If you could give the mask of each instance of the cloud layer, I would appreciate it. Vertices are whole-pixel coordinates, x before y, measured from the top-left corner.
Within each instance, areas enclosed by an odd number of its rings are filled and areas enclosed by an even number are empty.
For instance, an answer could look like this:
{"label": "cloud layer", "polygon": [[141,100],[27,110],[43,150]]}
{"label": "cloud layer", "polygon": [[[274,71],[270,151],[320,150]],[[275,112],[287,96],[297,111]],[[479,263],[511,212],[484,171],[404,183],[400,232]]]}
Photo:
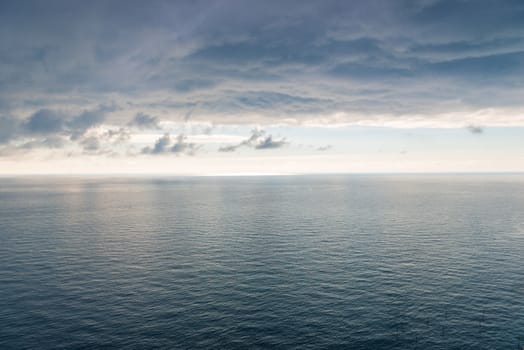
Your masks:
{"label": "cloud layer", "polygon": [[[61,146],[73,142],[89,152],[100,150],[102,144],[122,142],[130,130],[163,130],[162,123],[198,121],[216,124],[250,124],[263,126],[273,124],[331,124],[457,126],[498,124],[524,125],[522,94],[524,85],[524,2],[515,0],[453,1],[449,0],[399,1],[376,0],[364,1],[246,1],[234,0],[185,2],[156,0],[145,3],[136,1],[1,1],[0,13],[0,147],[19,150]],[[195,151],[180,134],[174,141],[169,135],[151,146],[145,154],[165,153],[190,154]],[[281,148],[286,142],[267,135],[253,143],[223,146],[220,151],[233,151],[248,144],[255,149]],[[87,135],[101,124],[111,125],[106,135]]]}

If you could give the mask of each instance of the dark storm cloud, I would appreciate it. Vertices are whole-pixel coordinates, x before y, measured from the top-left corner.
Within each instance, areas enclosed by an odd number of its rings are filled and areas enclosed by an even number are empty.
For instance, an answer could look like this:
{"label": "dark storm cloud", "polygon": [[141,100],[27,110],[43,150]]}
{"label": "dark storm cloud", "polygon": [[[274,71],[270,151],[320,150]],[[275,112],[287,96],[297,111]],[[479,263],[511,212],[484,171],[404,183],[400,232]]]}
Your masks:
{"label": "dark storm cloud", "polygon": [[[521,109],[524,67],[524,2],[515,0],[452,1],[448,0],[286,1],[225,0],[203,1],[174,1],[154,0],[147,3],[136,1],[7,1],[0,2],[0,116],[0,143],[29,135],[67,135],[78,141],[88,129],[105,122],[124,128],[123,120],[112,116],[109,107],[94,109],[90,106],[117,101],[121,109],[129,108],[128,116],[136,115],[128,127],[157,129],[160,119],[186,120],[202,119],[215,123],[257,123],[261,125],[281,122],[283,117],[299,121],[341,112],[366,119],[379,114],[401,119],[406,115],[421,115],[429,119],[441,113],[511,106]],[[73,118],[54,110],[67,110],[71,105],[85,112]],[[19,110],[33,110],[29,120]],[[272,138],[267,145],[278,145]],[[156,119],[157,111],[165,113]]]}
{"label": "dark storm cloud", "polygon": [[196,144],[187,142],[187,138],[184,134],[180,134],[175,138],[174,143],[169,133],[167,133],[158,139],[153,147],[146,147],[142,149],[142,154],[150,154],[154,155],[165,154],[172,154],[179,155],[183,154],[193,156],[199,148]]}

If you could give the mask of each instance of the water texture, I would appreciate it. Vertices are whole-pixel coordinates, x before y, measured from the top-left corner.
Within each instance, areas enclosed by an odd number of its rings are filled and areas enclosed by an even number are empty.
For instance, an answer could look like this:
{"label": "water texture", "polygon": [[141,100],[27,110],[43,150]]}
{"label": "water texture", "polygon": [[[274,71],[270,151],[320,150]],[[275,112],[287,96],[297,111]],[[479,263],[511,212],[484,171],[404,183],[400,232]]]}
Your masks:
{"label": "water texture", "polygon": [[520,176],[336,176],[196,178],[34,178],[0,179],[0,349],[164,348],[183,349],[211,348],[308,349],[341,348],[364,349],[515,349],[524,342],[524,178]]}

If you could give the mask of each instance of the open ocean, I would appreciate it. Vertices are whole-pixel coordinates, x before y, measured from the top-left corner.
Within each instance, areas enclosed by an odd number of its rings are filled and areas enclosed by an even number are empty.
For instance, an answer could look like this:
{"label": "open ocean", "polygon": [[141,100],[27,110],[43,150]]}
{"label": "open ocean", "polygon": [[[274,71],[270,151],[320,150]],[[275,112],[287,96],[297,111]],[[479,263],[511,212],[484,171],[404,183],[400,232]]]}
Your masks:
{"label": "open ocean", "polygon": [[69,178],[51,177],[0,179],[0,349],[89,349],[94,348],[237,349],[516,349],[524,343],[524,175],[396,176],[317,176],[158,178]]}

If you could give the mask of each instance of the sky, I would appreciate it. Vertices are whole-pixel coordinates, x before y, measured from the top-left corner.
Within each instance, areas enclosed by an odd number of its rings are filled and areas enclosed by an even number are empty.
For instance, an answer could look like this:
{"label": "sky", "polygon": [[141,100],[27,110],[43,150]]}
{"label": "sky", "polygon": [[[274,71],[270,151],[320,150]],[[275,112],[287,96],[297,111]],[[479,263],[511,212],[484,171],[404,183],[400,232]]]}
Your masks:
{"label": "sky", "polygon": [[265,1],[240,0],[172,1],[48,1],[4,0],[0,2],[0,175],[23,174],[136,174],[217,175],[336,173],[468,172],[524,172],[524,1],[467,0]]}

